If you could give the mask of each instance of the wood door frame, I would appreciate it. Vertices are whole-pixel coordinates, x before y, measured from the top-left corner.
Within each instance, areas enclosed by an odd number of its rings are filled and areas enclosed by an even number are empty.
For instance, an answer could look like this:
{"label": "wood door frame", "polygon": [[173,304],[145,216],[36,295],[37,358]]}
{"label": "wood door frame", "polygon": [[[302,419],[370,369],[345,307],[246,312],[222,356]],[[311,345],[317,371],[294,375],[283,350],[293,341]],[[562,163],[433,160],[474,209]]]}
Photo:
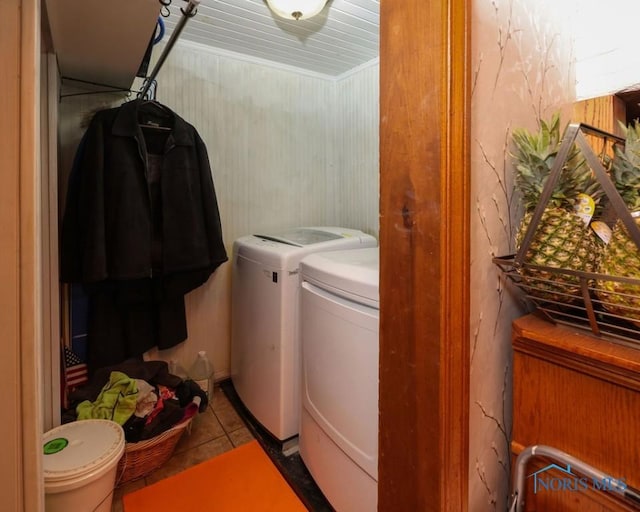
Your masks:
{"label": "wood door frame", "polygon": [[469,0],[406,0],[402,2],[381,2],[380,83],[380,230],[381,270],[379,492],[379,510],[464,511],[468,509],[469,370],[470,176],[469,141],[470,105]]}
{"label": "wood door frame", "polygon": [[[381,1],[380,90],[380,228],[381,266],[379,511],[411,510],[460,512],[468,509],[469,317],[469,28],[470,0],[406,0],[402,2]],[[41,420],[38,363],[38,311],[36,193],[39,143],[37,139],[39,2],[35,0],[14,0],[1,3],[0,12],[4,21],[0,52],[5,63],[15,63],[17,74],[8,69],[0,77],[0,83],[6,97],[2,129],[12,135],[2,140],[8,151],[1,156],[6,171],[0,175],[1,207],[0,241],[3,248],[0,260],[5,269],[3,298],[8,300],[0,310],[5,342],[2,382],[6,394],[5,411],[16,408],[16,422],[4,422],[3,436],[8,450],[1,475],[4,503],[14,510],[41,510],[43,493],[38,452]]]}
{"label": "wood door frame", "polygon": [[0,18],[3,22],[0,34],[0,62],[4,63],[0,77],[0,134],[0,284],[0,336],[4,353],[0,361],[0,386],[3,391],[3,411],[5,416],[0,425],[0,437],[3,443],[3,458],[0,467],[0,493],[4,510],[37,512],[44,509],[44,490],[41,461],[42,417],[41,367],[42,347],[41,263],[40,177],[39,100],[40,74],[40,0],[3,0],[0,4]]}
{"label": "wood door frame", "polygon": [[53,52],[53,44],[46,9],[46,4],[42,3],[41,19],[40,78],[40,157],[41,201],[40,206],[41,242],[42,330],[43,430],[47,431],[61,423],[60,387],[60,291],[58,265],[58,176],[57,172],[58,152],[58,108],[59,88],[58,65],[56,56]]}

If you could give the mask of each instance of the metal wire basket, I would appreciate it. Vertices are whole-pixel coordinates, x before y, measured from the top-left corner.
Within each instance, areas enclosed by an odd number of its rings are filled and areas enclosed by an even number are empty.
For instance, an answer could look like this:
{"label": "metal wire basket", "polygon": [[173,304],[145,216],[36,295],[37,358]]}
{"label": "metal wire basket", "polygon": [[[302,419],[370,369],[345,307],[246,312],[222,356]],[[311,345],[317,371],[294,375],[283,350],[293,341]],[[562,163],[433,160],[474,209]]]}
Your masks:
{"label": "metal wire basket", "polygon": [[[590,330],[597,335],[606,335],[633,343],[637,347],[640,343],[640,279],[585,272],[528,264],[525,256],[534,237],[538,225],[573,147],[577,146],[606,194],[607,208],[602,220],[611,225],[619,219],[640,252],[640,230],[602,164],[591,147],[589,141],[599,140],[606,144],[624,144],[624,139],[584,124],[570,124],[565,131],[559,150],[517,254],[493,258],[494,262],[516,286],[522,290],[529,301],[551,321]],[[625,292],[616,292],[615,283],[624,283]],[[629,295],[629,290],[637,290],[637,294]]]}
{"label": "metal wire basket", "polygon": [[[493,258],[493,262],[497,265],[515,286],[524,292],[525,297],[551,322],[575,326],[592,332],[597,335],[605,335],[633,344],[637,347],[640,343],[640,322],[633,317],[640,318],[640,308],[627,306],[622,310],[616,306],[617,302],[613,296],[614,292],[603,293],[601,284],[608,280],[628,283],[640,286],[640,280],[606,275],[517,263],[514,255]],[[553,279],[558,276],[564,279]]]}

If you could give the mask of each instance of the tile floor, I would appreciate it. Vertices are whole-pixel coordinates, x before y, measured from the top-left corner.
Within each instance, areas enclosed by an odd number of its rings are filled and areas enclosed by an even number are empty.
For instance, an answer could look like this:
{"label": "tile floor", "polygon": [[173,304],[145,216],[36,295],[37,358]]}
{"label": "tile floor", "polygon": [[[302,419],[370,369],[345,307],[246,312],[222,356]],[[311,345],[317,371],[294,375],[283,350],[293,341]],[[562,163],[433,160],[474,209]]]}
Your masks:
{"label": "tile floor", "polygon": [[123,512],[122,499],[123,495],[149,485],[234,448],[255,438],[218,385],[214,390],[213,398],[205,412],[196,416],[192,422],[191,433],[185,432],[177,445],[174,453],[167,463],[143,479],[127,483],[117,488],[114,494],[111,512]]}
{"label": "tile floor", "polygon": [[144,478],[124,484],[115,490],[111,512],[123,512],[122,498],[124,495],[161,480],[257,438],[263,448],[308,509],[313,512],[335,512],[313,480],[297,452],[290,455],[282,454],[282,444],[270,435],[251,415],[243,405],[236,393],[230,380],[226,380],[215,386],[213,398],[210,402],[206,412],[197,415],[192,422],[190,433],[186,432],[179,441],[172,456],[163,466]]}

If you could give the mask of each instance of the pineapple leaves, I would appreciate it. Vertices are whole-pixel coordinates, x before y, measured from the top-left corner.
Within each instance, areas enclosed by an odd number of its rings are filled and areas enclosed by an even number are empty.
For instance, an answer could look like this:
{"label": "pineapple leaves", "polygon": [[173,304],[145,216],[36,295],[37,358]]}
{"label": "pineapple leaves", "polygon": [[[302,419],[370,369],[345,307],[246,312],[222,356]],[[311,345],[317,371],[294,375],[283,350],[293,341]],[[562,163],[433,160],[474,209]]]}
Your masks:
{"label": "pineapple leaves", "polygon": [[[526,211],[532,211],[537,205],[545,183],[552,169],[561,144],[560,116],[557,112],[548,123],[543,120],[539,120],[539,129],[537,133],[531,133],[524,128],[515,128],[511,136],[516,150],[513,154],[515,167],[515,184],[523,199],[524,206]],[[572,210],[580,193],[591,195],[596,203],[603,194],[601,188],[577,147],[574,146],[563,168],[557,184],[553,191],[549,202],[549,206]],[[640,140],[640,130],[638,134]]]}
{"label": "pineapple leaves", "polygon": [[612,165],[612,178],[618,191],[629,209],[633,211],[640,209],[640,123],[637,119],[632,125],[626,126],[620,122],[621,127],[626,138],[624,148],[617,146],[614,149],[614,157]]}

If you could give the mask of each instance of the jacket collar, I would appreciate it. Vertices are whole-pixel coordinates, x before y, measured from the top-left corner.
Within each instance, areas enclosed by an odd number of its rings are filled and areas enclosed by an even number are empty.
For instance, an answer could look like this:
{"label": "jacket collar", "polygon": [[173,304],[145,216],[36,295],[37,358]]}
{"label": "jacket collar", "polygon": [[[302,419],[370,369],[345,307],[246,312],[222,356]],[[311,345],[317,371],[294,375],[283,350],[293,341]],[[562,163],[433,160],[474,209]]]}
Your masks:
{"label": "jacket collar", "polygon": [[[140,129],[138,125],[138,111],[144,100],[137,99],[132,101],[126,102],[120,106],[112,127],[112,135],[135,137],[138,135]],[[190,125],[179,116],[175,112],[171,111],[174,117],[174,125],[170,135],[173,139],[174,145],[193,146],[195,143]]]}

